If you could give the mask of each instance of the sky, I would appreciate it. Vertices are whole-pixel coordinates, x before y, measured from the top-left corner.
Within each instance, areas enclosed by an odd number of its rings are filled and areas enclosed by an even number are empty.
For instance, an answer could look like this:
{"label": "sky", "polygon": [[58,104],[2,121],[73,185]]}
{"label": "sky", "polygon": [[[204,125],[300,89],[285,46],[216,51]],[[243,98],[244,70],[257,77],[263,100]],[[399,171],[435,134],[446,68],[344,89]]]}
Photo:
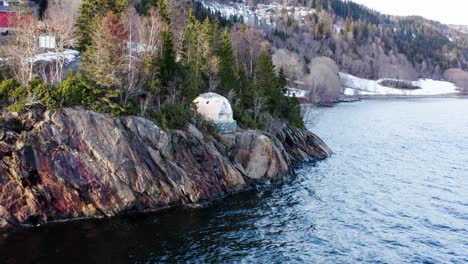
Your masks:
{"label": "sky", "polygon": [[429,19],[438,21],[447,24],[468,25],[468,0],[352,0],[355,2],[363,4],[368,7],[376,10],[382,13],[393,15],[399,15],[403,16],[412,15],[418,15]]}

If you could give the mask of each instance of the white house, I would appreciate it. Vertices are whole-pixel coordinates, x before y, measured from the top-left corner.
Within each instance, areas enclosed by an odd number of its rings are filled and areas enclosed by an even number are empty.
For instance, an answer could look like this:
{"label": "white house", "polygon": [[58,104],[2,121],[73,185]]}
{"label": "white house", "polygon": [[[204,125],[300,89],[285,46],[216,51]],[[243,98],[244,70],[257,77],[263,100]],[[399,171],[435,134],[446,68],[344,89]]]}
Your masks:
{"label": "white house", "polygon": [[47,35],[43,35],[39,37],[39,44],[40,48],[49,49],[55,49],[56,47],[56,37],[54,36]]}
{"label": "white house", "polygon": [[209,92],[211,93],[205,93],[200,95],[193,101],[196,106],[199,113],[209,120],[213,121],[219,128],[220,130],[225,132],[229,131],[233,131],[237,129],[237,123],[233,117],[233,112],[230,104],[228,100],[224,97],[218,94]]}

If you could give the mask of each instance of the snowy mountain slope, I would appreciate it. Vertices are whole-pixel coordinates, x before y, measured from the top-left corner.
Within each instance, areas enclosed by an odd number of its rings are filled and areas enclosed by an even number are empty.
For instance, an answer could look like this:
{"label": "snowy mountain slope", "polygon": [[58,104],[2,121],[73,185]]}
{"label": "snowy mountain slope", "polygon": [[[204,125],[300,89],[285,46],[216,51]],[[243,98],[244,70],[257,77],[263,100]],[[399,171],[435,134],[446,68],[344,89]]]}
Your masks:
{"label": "snowy mountain slope", "polygon": [[297,6],[286,6],[280,3],[264,4],[257,4],[255,8],[250,8],[246,3],[246,1],[236,2],[221,3],[215,0],[196,0],[202,3],[205,7],[215,11],[218,11],[222,14],[227,17],[236,15],[244,17],[244,22],[250,25],[257,24],[262,24],[273,25],[271,21],[273,17],[280,15],[286,11],[288,15],[292,15],[295,19],[300,21],[310,14],[314,14],[315,10],[309,8]]}

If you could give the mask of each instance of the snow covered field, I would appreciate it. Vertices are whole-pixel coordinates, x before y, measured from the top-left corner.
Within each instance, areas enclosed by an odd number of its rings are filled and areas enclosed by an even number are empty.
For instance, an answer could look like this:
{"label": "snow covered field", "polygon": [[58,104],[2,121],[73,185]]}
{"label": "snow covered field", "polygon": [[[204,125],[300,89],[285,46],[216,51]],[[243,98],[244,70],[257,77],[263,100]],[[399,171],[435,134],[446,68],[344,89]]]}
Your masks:
{"label": "snow covered field", "polygon": [[40,54],[35,55],[33,59],[35,63],[36,62],[41,62],[39,61],[48,62],[52,62],[57,60],[57,58],[63,59],[66,63],[76,60],[79,57],[80,53],[75,50],[67,49],[62,53],[64,54],[57,54],[54,52],[48,52]]}
{"label": "snow covered field", "polygon": [[340,74],[341,79],[344,86],[344,94],[348,96],[425,96],[448,95],[454,95],[460,93],[459,89],[453,84],[449,82],[426,79],[420,79],[417,81],[413,81],[412,84],[423,89],[410,90],[406,89],[400,89],[383,86],[379,84],[380,80],[371,80],[360,78],[349,74],[341,73]]}
{"label": "snow covered field", "polygon": [[[452,83],[444,81],[440,81],[429,79],[420,79],[411,83],[416,86],[421,87],[421,89],[410,90],[406,89],[400,89],[388,87],[378,84],[384,79],[378,80],[370,80],[361,78],[348,74],[340,73],[340,77],[343,84],[344,94],[346,96],[409,96],[407,97],[416,96],[430,96],[453,95],[460,94],[460,90]],[[295,97],[305,99],[308,97],[309,91],[288,87],[287,91],[285,95],[291,97]]]}
{"label": "snow covered field", "polygon": [[[57,58],[64,59],[65,63],[69,63],[74,61],[79,58],[80,54],[79,51],[68,49],[66,49],[62,54],[58,54],[54,52],[50,51],[49,51],[45,53],[37,54],[33,57],[31,59],[34,63],[39,62],[53,62],[57,60]],[[7,62],[9,60],[6,58],[0,58],[0,62],[3,61]]]}

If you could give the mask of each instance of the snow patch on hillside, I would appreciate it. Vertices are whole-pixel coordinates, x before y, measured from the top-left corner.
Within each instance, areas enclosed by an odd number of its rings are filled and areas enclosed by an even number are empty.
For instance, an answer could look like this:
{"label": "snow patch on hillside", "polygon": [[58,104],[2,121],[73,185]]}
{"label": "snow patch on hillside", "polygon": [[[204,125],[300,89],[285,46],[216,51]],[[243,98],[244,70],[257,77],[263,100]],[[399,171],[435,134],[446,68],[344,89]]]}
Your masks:
{"label": "snow patch on hillside", "polygon": [[400,89],[383,86],[378,83],[385,79],[375,81],[361,78],[349,74],[339,73],[344,87],[344,94],[347,96],[425,96],[448,95],[455,95],[460,93],[460,90],[452,83],[444,81],[440,81],[429,79],[420,79],[411,83],[416,86],[421,87],[421,89],[410,90],[406,89]]}
{"label": "snow patch on hillside", "polygon": [[[69,63],[76,60],[80,57],[80,52],[76,50],[69,49],[65,49],[63,53],[58,54],[54,52],[50,51],[48,51],[44,53],[37,54],[29,60],[34,63],[41,62],[54,62],[58,59],[62,60],[66,63]],[[5,61],[6,63],[9,59],[5,57],[6,58],[0,58],[0,62]]]}
{"label": "snow patch on hillside", "polygon": [[66,49],[63,53],[59,54],[50,51],[45,53],[35,55],[33,59],[31,59],[35,62],[53,62],[59,59],[63,60],[67,63],[75,60],[79,57],[80,53],[76,50]]}
{"label": "snow patch on hillside", "polygon": [[290,97],[294,97],[302,99],[307,99],[308,96],[310,92],[305,90],[301,90],[301,89],[287,87],[287,92],[286,90],[285,96]]}
{"label": "snow patch on hillside", "polygon": [[280,15],[284,9],[288,15],[293,16],[296,20],[301,21],[308,15],[315,13],[315,9],[297,6],[298,7],[284,5],[280,3],[264,4],[258,4],[253,8],[249,7],[245,2],[230,2],[226,4],[222,4],[214,0],[199,0],[206,8],[210,8],[211,10],[218,11],[223,15],[227,17],[236,15],[243,17],[245,23],[252,25],[260,23],[274,26],[271,21],[273,17]]}

